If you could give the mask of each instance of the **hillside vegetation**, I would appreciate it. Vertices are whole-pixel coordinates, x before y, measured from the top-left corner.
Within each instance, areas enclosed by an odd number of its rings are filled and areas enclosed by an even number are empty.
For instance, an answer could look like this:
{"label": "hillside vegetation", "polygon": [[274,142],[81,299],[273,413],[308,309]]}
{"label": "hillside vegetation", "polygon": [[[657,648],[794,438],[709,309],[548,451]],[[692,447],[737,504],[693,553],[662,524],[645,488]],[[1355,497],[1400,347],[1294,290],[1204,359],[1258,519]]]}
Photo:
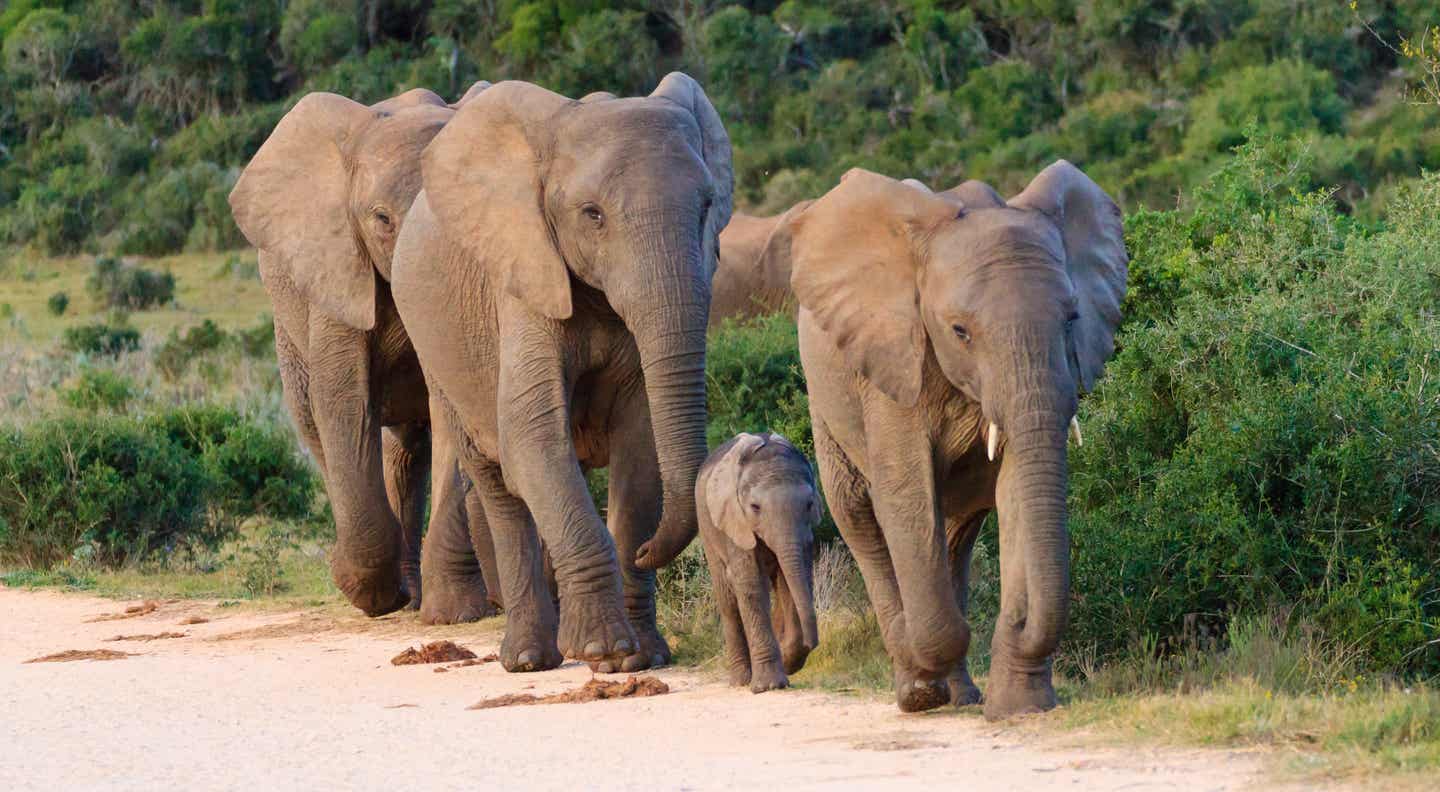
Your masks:
{"label": "hillside vegetation", "polygon": [[857,0],[768,2],[591,0],[11,0],[0,13],[0,241],[56,255],[83,251],[150,255],[229,248],[242,243],[224,201],[237,173],[287,108],[307,91],[334,91],[369,103],[419,85],[455,98],[474,80],[528,79],[575,97],[599,88],[624,94],[647,93],[667,70],[682,69],[703,81],[734,139],[741,204],[774,211],[827,190],[847,167],[858,166],[943,186],[973,176],[1016,190],[1040,167],[1061,155],[1079,164],[1128,207],[1167,208],[1255,131],[1303,137],[1314,150],[1313,186],[1338,186],[1341,206],[1369,211],[1393,180],[1440,164],[1440,135],[1431,112],[1403,101],[1401,86],[1416,64],[1391,47],[1440,23],[1440,7],[1428,0],[1297,2],[1293,0]]}

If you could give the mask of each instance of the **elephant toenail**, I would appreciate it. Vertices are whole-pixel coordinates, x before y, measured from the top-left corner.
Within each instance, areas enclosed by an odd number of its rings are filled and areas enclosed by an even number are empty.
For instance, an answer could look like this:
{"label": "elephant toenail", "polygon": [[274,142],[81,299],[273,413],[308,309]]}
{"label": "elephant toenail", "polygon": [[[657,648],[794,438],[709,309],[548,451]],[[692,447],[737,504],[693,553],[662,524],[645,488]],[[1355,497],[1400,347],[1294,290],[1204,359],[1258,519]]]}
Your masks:
{"label": "elephant toenail", "polygon": [[517,659],[517,666],[524,668],[534,668],[538,663],[538,658],[536,654],[533,650],[526,650],[521,652]]}
{"label": "elephant toenail", "polygon": [[621,639],[615,643],[615,654],[628,655],[634,652],[633,644],[627,639]]}
{"label": "elephant toenail", "polygon": [[603,656],[605,652],[603,645],[598,641],[593,641],[586,644],[583,653],[585,657],[590,658]]}

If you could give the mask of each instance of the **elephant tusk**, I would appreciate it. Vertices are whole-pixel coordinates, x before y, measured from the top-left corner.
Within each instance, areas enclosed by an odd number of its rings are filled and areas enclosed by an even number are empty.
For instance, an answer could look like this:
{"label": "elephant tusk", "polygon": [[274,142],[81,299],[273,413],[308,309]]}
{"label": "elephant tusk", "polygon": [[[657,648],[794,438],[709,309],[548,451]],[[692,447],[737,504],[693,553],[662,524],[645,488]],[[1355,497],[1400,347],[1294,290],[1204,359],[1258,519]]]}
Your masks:
{"label": "elephant tusk", "polygon": [[1078,416],[1072,416],[1069,428],[1077,447],[1083,447],[1083,442],[1080,425],[1078,420]]}
{"label": "elephant tusk", "polygon": [[1000,433],[999,427],[993,421],[989,425],[987,435],[987,454],[990,461],[994,461],[998,445]]}

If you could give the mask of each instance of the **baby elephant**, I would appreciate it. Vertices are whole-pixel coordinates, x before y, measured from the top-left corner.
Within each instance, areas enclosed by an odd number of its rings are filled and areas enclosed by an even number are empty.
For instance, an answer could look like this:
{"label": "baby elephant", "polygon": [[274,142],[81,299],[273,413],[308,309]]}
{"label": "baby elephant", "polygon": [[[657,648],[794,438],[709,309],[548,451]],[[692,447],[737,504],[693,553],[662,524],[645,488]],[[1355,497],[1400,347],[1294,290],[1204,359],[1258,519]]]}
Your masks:
{"label": "baby elephant", "polygon": [[[748,686],[756,693],[788,686],[787,674],[797,673],[818,641],[812,586],[813,528],[820,519],[819,501],[809,462],[789,441],[777,434],[741,434],[717,448],[699,470],[696,495],[699,527],[722,618],[731,684]],[[776,599],[772,616],[770,602],[771,589]]]}

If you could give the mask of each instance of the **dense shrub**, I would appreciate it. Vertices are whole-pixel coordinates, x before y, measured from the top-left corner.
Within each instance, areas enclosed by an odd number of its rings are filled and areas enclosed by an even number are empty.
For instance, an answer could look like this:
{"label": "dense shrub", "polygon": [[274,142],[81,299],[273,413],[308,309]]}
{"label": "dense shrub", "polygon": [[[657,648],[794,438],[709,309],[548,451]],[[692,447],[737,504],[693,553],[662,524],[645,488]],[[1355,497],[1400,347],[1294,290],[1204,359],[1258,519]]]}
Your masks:
{"label": "dense shrub", "polygon": [[104,355],[113,356],[138,349],[140,344],[140,332],[121,320],[110,320],[104,322],[68,327],[64,330],[62,338],[62,347],[71,352],[93,355]]}
{"label": "dense shrub", "polygon": [[79,414],[0,431],[0,561],[44,567],[75,556],[106,565],[129,563],[188,544],[212,548],[248,519],[301,520],[309,517],[318,488],[315,476],[284,431],[226,408],[202,404],[167,410],[144,419]]}
{"label": "dense shrub", "polygon": [[69,296],[62,290],[51,295],[47,300],[47,310],[54,316],[63,316],[67,311],[69,304]]}
{"label": "dense shrub", "polygon": [[1285,148],[1251,145],[1196,195],[1194,213],[1150,213],[1129,223],[1136,288],[1107,378],[1081,408],[1089,442],[1073,459],[1072,524],[1076,566],[1072,640],[1115,651],[1141,635],[1178,638],[1188,622],[1220,622],[1276,604],[1289,605],[1380,670],[1439,669],[1440,567],[1432,562],[1440,539],[1440,405],[1432,391],[1440,371],[1440,322],[1433,309],[1440,297],[1440,274],[1432,253],[1440,242],[1432,209],[1440,199],[1440,178],[1429,176],[1394,199],[1390,227],[1372,237],[1339,217],[1324,194],[1304,193],[1306,163],[1287,159]]}
{"label": "dense shrub", "polygon": [[128,378],[110,370],[91,368],[86,368],[81,373],[73,385],[61,391],[61,398],[67,404],[77,409],[92,412],[102,411],[123,412],[135,395],[135,384]]}
{"label": "dense shrub", "polygon": [[155,365],[166,377],[174,379],[186,370],[193,359],[200,355],[220,348],[228,339],[228,334],[211,320],[207,319],[200,324],[188,328],[183,335],[177,330],[172,330],[164,343],[155,351]]}
{"label": "dense shrub", "polygon": [[174,300],[175,282],[173,274],[166,272],[159,272],[110,257],[98,257],[94,263],[92,273],[86,280],[87,291],[98,301],[107,307],[125,310],[142,310],[170,303]]}
{"label": "dense shrub", "polygon": [[75,417],[47,420],[19,429],[0,430],[0,559],[44,568],[81,552],[98,562],[116,564],[138,559],[184,540],[213,545],[220,537],[208,529],[204,508],[208,477],[197,459],[184,453],[160,433],[149,432],[133,420],[111,417]]}

